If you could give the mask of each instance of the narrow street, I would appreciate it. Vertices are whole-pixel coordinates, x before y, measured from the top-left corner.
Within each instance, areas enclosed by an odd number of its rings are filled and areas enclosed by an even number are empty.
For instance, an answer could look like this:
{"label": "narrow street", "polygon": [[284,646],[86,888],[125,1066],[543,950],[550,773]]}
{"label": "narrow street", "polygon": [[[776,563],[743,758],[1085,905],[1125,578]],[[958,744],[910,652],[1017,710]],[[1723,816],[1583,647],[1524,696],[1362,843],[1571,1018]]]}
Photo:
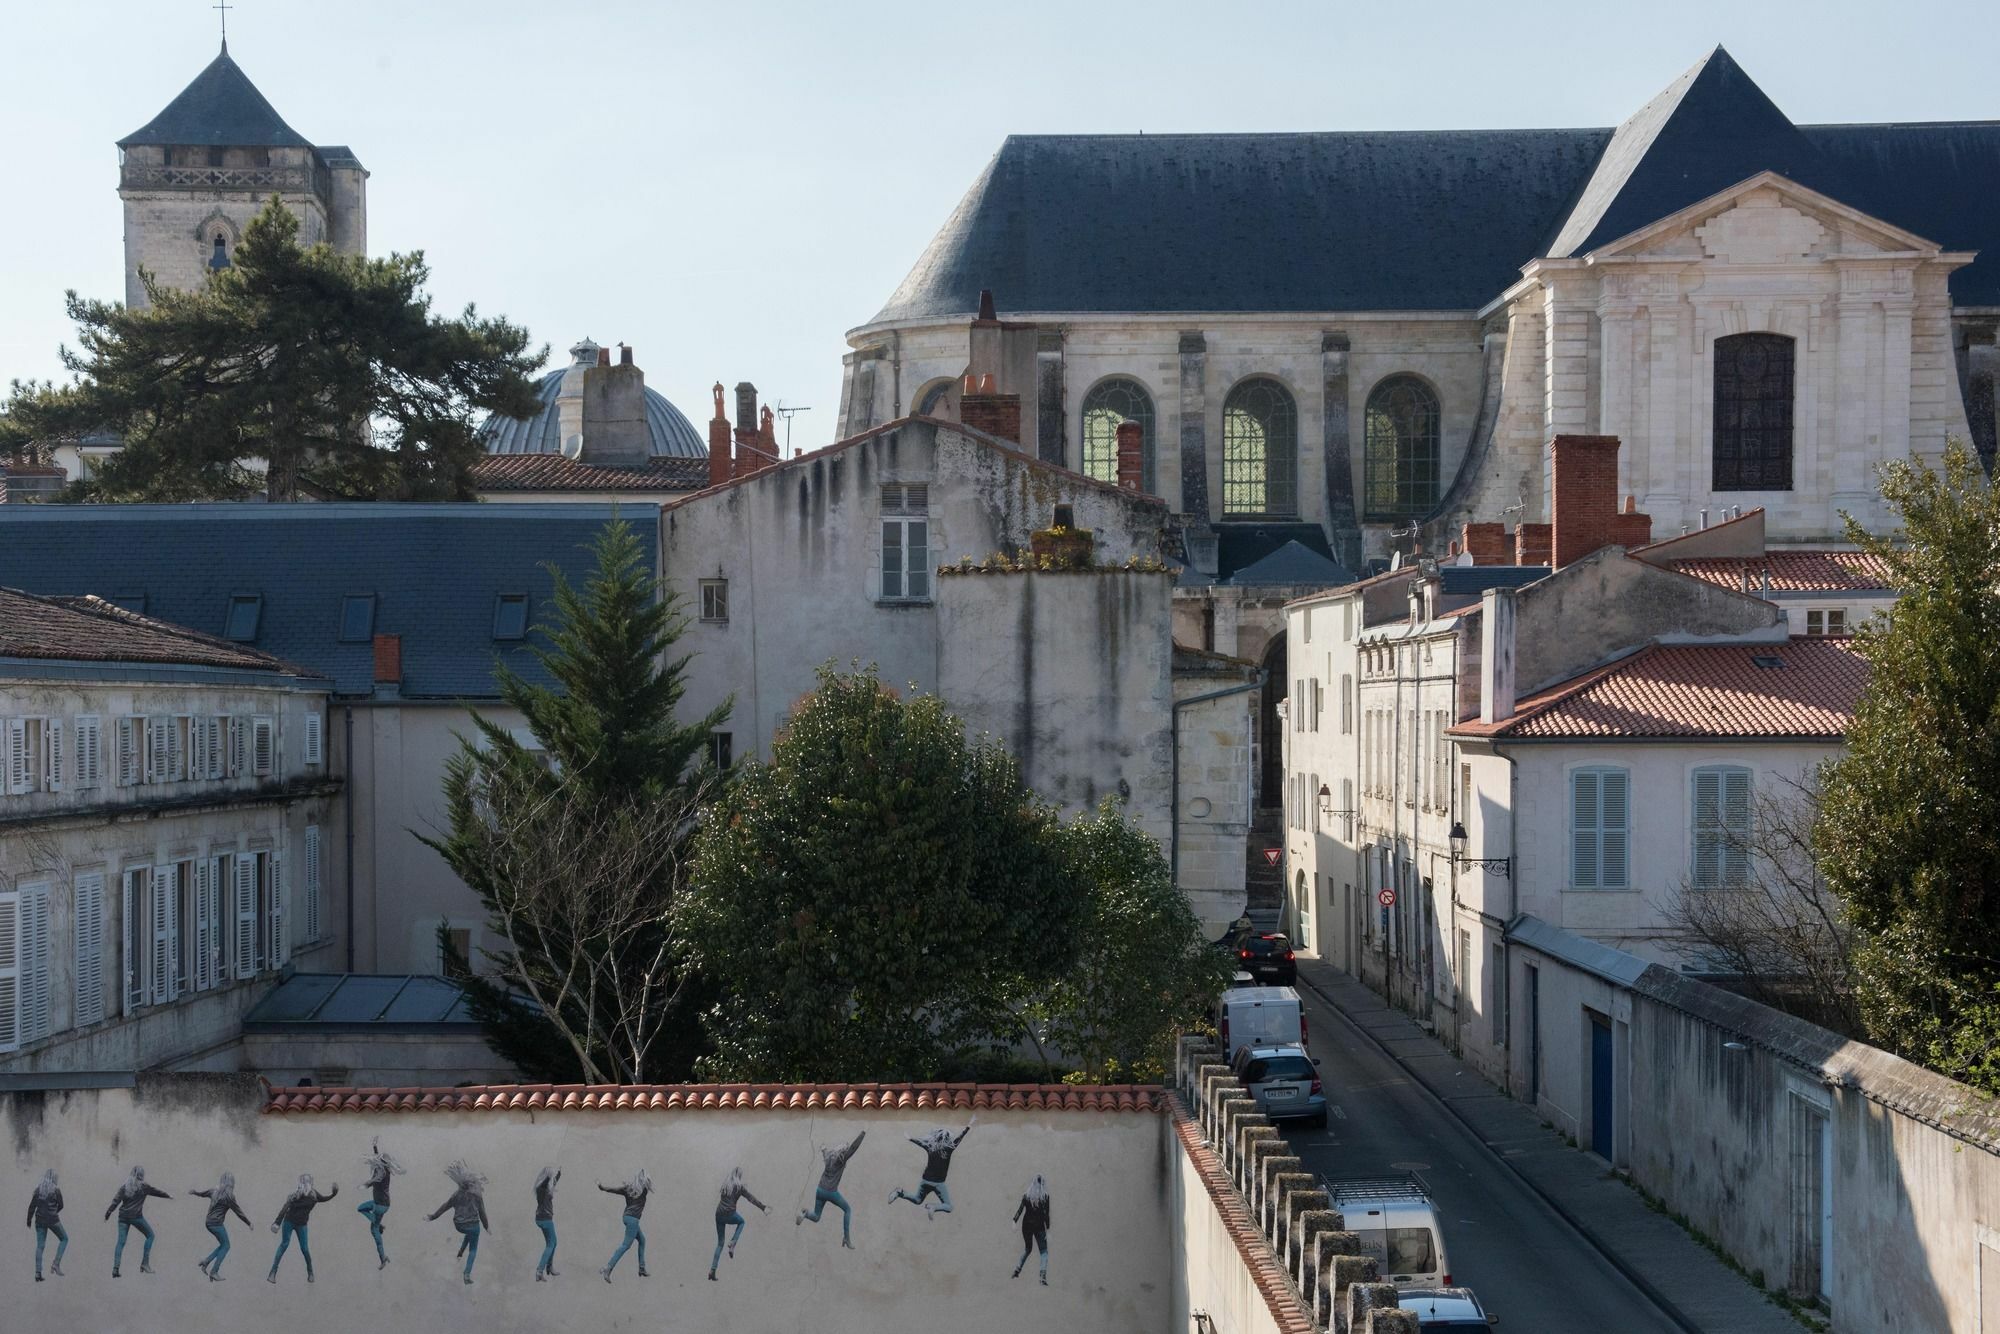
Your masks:
{"label": "narrow street", "polygon": [[[1312,1041],[1332,1111],[1326,1131],[1287,1126],[1284,1133],[1310,1169],[1330,1178],[1390,1174],[1414,1168],[1432,1188],[1454,1282],[1472,1287],[1489,1313],[1500,1316],[1502,1328],[1543,1334],[1674,1334],[1679,1328],[1508,1169],[1494,1151],[1470,1134],[1439,1101],[1355,1027],[1369,1019],[1364,1012],[1351,1021],[1302,984]],[[1473,1084],[1465,1097],[1498,1098],[1485,1084]]]}

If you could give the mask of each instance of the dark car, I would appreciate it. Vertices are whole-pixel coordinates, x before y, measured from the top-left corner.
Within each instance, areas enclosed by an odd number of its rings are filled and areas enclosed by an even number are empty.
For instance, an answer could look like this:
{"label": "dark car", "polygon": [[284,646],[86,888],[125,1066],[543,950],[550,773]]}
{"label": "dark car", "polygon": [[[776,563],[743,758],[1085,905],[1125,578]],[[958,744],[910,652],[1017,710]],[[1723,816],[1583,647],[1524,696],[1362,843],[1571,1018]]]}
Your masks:
{"label": "dark car", "polygon": [[1237,943],[1237,971],[1249,973],[1259,985],[1295,985],[1297,976],[1294,953],[1287,936],[1274,932],[1242,936]]}
{"label": "dark car", "polygon": [[1462,1286],[1402,1291],[1398,1297],[1400,1308],[1417,1314],[1420,1328],[1428,1334],[1433,1331],[1483,1331],[1499,1323],[1498,1317],[1485,1312],[1470,1289]]}

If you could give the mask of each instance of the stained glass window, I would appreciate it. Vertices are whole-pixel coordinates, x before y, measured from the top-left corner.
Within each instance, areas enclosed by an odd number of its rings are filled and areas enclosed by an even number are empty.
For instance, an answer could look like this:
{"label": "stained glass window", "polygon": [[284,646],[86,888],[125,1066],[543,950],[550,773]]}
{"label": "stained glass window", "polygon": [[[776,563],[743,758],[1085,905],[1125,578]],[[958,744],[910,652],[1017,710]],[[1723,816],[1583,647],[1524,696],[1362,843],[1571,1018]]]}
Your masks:
{"label": "stained glass window", "polygon": [[1225,514],[1256,514],[1291,515],[1296,509],[1297,415],[1292,396],[1276,381],[1260,378],[1243,381],[1230,391],[1223,410],[1222,509]]}
{"label": "stained glass window", "polygon": [[1794,368],[1794,339],[1773,333],[1747,333],[1717,338],[1714,347],[1713,481],[1714,490],[1790,490],[1792,483]]}

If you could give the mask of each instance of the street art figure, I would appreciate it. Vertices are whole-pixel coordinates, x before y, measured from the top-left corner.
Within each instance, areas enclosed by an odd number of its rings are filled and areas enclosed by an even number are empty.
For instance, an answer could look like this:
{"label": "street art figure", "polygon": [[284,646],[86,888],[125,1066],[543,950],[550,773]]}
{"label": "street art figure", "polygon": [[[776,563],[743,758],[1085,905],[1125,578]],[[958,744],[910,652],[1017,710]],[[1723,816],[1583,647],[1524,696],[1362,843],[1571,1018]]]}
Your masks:
{"label": "street art figure", "polygon": [[645,1238],[640,1222],[648,1198],[654,1187],[649,1175],[642,1167],[628,1182],[620,1186],[607,1186],[600,1182],[597,1187],[602,1191],[624,1198],[623,1221],[624,1233],[623,1240],[599,1273],[608,1285],[615,1266],[636,1240],[638,1248],[638,1272],[640,1277],[647,1277]]}
{"label": "street art figure", "polygon": [[58,1245],[50,1272],[62,1277],[61,1263],[69,1238],[59,1218],[64,1205],[55,1169],[47,1169],[31,1196],[26,1219],[27,1225],[33,1227],[36,1235],[35,1268],[35,1281],[44,1281],[42,1264],[46,1239],[51,1232],[57,1237]]}
{"label": "street art figure", "polygon": [[858,1149],[865,1135],[863,1130],[845,1147],[827,1146],[819,1149],[823,1164],[822,1172],[814,1196],[814,1204],[810,1213],[800,1210],[795,1220],[795,1226],[806,1221],[820,1222],[824,1205],[832,1204],[842,1212],[842,1246],[853,1249],[850,1237],[851,1209],[839,1191],[839,1185],[848,1161]]}
{"label": "street art figure", "polygon": [[448,1212],[452,1213],[454,1226],[462,1237],[459,1253],[465,1261],[462,1273],[462,1282],[470,1286],[482,1230],[491,1231],[483,1200],[486,1178],[470,1169],[461,1159],[448,1165],[444,1170],[456,1187],[454,1193],[428,1217],[426,1221],[433,1221]]}
{"label": "street art figure", "polygon": [[108,1220],[114,1211],[118,1214],[118,1229],[114,1257],[113,1278],[120,1277],[122,1258],[129,1232],[135,1229],[144,1237],[144,1243],[140,1273],[151,1274],[150,1257],[155,1239],[155,1232],[142,1214],[147,1197],[170,1199],[170,1195],[147,1184],[143,1167],[134,1166],[124,1184],[118,1190],[103,1216]]}
{"label": "street art figure", "polygon": [[368,1174],[365,1184],[371,1195],[357,1206],[357,1211],[369,1220],[370,1231],[378,1256],[378,1268],[385,1268],[389,1261],[384,1248],[382,1219],[390,1207],[390,1177],[404,1173],[405,1169],[396,1159],[380,1150],[377,1142],[371,1140],[371,1152],[365,1161]]}
{"label": "street art figure", "polygon": [[[891,1203],[899,1199],[924,1206],[927,1217],[952,1212],[951,1196],[945,1183],[953,1153],[976,1123],[976,1116],[955,1136],[946,1128],[935,1129],[921,1139],[911,1138],[910,1142],[926,1152],[927,1159],[918,1192],[913,1195],[899,1189],[893,1191],[888,1198]],[[927,1197],[934,1194],[938,1197],[935,1204],[927,1203]]]}
{"label": "street art figure", "polygon": [[1039,1249],[1040,1279],[1042,1285],[1047,1286],[1048,1248],[1047,1236],[1050,1224],[1050,1200],[1044,1177],[1037,1175],[1021,1198],[1014,1217],[1021,1227],[1024,1245],[1022,1257],[1015,1267],[1012,1276],[1018,1278],[1032,1250]]}
{"label": "street art figure", "polygon": [[221,1266],[231,1247],[226,1227],[226,1216],[233,1211],[246,1228],[253,1226],[238,1204],[235,1193],[235,1179],[232,1173],[223,1172],[217,1185],[213,1189],[192,1188],[189,1195],[208,1199],[205,1225],[208,1232],[216,1238],[217,1246],[197,1265],[212,1283],[222,1281]]}
{"label": "street art figure", "polygon": [[270,1227],[272,1232],[282,1234],[266,1281],[275,1284],[280,1263],[295,1235],[305,1265],[308,1284],[314,1281],[313,1261],[310,1254],[308,1226],[311,1213],[317,1204],[329,1201],[338,1195],[337,1182],[323,1195],[317,1193],[311,1174],[301,1174],[293,1191],[287,1198]]}
{"label": "street art figure", "polygon": [[534,1184],[536,1204],[535,1222],[545,1239],[545,1244],[535,1272],[535,1281],[544,1281],[549,1277],[560,1276],[552,1269],[557,1243],[553,1212],[553,1194],[561,1175],[560,1169],[546,1164],[538,1174]]}
{"label": "street art figure", "polygon": [[768,1208],[743,1184],[743,1175],[740,1167],[732,1167],[721,1188],[715,1215],[716,1244],[707,1277],[711,1282],[717,1279],[717,1267],[724,1253],[724,1231],[732,1222],[735,1229],[727,1244],[727,1254],[732,1259],[747,1222],[737,1208],[740,1200],[746,1199],[762,1212],[769,1213]]}

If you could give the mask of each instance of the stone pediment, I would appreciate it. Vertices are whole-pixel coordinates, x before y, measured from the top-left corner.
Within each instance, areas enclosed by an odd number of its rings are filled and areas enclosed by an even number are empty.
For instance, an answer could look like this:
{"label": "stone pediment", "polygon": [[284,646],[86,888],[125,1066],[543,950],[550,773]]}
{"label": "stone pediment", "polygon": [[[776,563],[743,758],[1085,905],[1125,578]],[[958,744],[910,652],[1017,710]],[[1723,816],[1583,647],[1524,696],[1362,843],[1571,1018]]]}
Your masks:
{"label": "stone pediment", "polygon": [[1718,214],[1693,230],[1707,256],[1728,263],[1768,264],[1793,262],[1811,255],[1828,236],[1828,230],[1819,221],[1784,203],[1774,191],[1755,191],[1738,204]]}
{"label": "stone pediment", "polygon": [[1706,259],[1733,265],[1781,265],[1837,256],[1891,253],[1937,255],[1941,246],[1771,172],[1765,172],[1602,247],[1585,257],[1593,263],[1609,259]]}

